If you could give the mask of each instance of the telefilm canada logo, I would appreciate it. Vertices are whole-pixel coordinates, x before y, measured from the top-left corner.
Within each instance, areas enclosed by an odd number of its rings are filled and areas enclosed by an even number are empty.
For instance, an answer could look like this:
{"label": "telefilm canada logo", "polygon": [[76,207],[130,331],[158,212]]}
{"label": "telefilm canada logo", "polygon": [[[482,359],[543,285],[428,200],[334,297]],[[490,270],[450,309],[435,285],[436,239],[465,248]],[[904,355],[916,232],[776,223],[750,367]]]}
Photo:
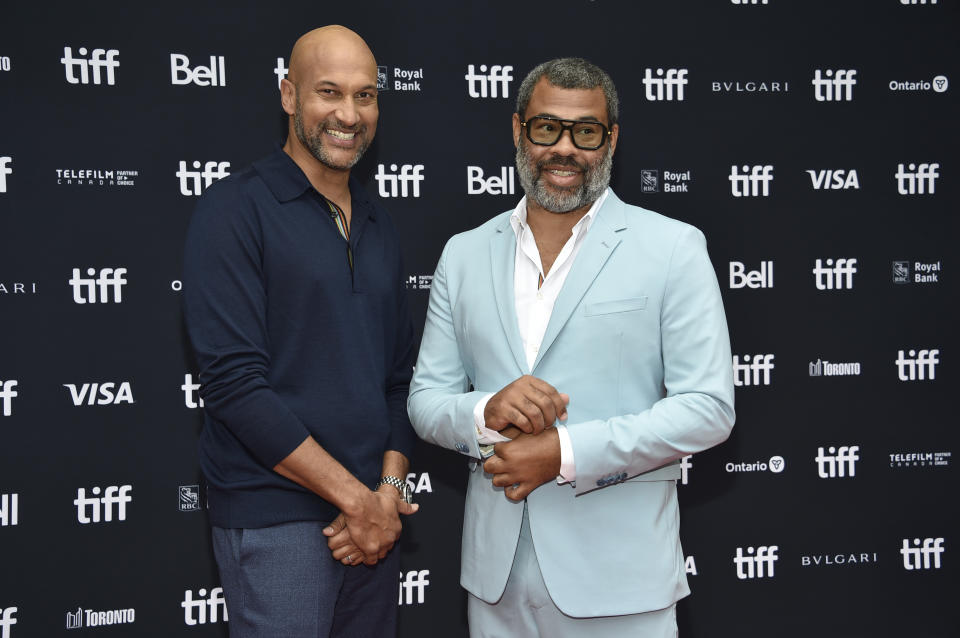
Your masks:
{"label": "telefilm canada logo", "polygon": [[56,185],[61,186],[84,187],[131,187],[136,185],[136,181],[139,176],[139,170],[131,169],[83,168],[61,168],[55,169],[56,175]]}
{"label": "telefilm canada logo", "polygon": [[405,281],[405,288],[409,290],[430,290],[432,286],[433,275],[409,275]]}
{"label": "telefilm canada logo", "polygon": [[666,170],[662,171],[662,179],[660,169],[641,169],[641,192],[646,193],[655,193],[659,192],[668,193],[688,193],[691,181],[691,172],[688,170],[684,171],[674,170]]}
{"label": "telefilm canada logo", "polygon": [[97,611],[78,607],[76,612],[66,612],[66,629],[75,629],[87,627],[96,627],[109,626],[121,624],[130,624],[134,623],[136,614],[134,608],[119,609],[102,611]]}
{"label": "telefilm canada logo", "polygon": [[740,462],[727,462],[724,469],[728,473],[746,473],[761,472],[782,473],[785,469],[786,462],[783,456],[775,455],[770,457],[768,461]]}
{"label": "telefilm canada logo", "polygon": [[948,467],[952,456],[952,452],[946,451],[932,452],[934,451],[909,452],[900,451],[889,454],[889,468],[921,468]]}
{"label": "telefilm canada logo", "polygon": [[892,275],[893,283],[898,284],[934,284],[939,283],[942,270],[942,263],[940,259],[934,262],[924,262],[912,260],[897,260],[892,262]]}
{"label": "telefilm canada logo", "polygon": [[424,74],[423,67],[411,68],[404,68],[386,65],[378,66],[377,89],[381,91],[388,90],[398,91],[417,92],[422,91],[422,83],[424,80]]}

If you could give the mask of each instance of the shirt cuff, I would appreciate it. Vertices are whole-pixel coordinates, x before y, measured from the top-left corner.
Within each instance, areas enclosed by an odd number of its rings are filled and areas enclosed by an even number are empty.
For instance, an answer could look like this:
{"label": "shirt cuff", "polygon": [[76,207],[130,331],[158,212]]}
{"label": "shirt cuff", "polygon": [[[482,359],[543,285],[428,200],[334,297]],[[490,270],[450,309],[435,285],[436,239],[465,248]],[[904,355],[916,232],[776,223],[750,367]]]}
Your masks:
{"label": "shirt cuff", "polygon": [[557,478],[557,483],[562,484],[567,483],[574,484],[576,480],[576,471],[572,441],[565,425],[559,423],[556,425],[561,451],[561,459],[560,474]]}
{"label": "shirt cuff", "polygon": [[473,411],[478,444],[487,445],[511,440],[503,435],[496,431],[485,427],[484,411],[487,403],[493,395],[492,393],[483,397],[475,406]]}

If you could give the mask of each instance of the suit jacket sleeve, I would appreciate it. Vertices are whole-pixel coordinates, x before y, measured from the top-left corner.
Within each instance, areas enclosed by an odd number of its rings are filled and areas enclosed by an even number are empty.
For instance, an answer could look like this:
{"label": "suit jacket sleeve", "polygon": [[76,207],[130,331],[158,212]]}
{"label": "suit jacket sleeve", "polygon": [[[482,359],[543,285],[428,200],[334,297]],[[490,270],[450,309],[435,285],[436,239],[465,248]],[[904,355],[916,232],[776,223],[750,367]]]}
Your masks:
{"label": "suit jacket sleeve", "polygon": [[581,494],[609,483],[611,476],[619,480],[653,470],[687,455],[712,447],[728,437],[734,422],[734,397],[730,345],[721,296],[715,273],[707,253],[704,235],[692,226],[685,226],[677,239],[670,258],[661,306],[661,354],[665,396],[643,412],[570,424],[568,428],[573,446],[576,469],[576,493]]}

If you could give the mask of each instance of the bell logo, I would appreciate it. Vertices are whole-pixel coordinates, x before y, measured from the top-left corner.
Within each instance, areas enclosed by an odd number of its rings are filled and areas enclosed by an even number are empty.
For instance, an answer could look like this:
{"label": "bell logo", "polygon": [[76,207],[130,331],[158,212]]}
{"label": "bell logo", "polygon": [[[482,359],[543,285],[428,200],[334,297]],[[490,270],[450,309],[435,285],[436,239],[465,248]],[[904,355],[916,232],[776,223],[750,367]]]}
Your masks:
{"label": "bell logo", "polygon": [[818,258],[812,271],[815,281],[815,285],[818,290],[853,289],[853,275],[858,272],[856,266],[857,258],[837,258],[835,264],[832,258],[825,259],[825,267],[822,260]]}
{"label": "bell logo", "polygon": [[7,185],[6,176],[12,174],[12,169],[10,166],[13,159],[9,156],[0,156],[0,193],[7,193]]}
{"label": "bell logo", "polygon": [[18,607],[9,607],[7,608],[0,609],[0,630],[0,638],[11,638],[11,627],[17,623],[15,616],[18,610]]}
{"label": "bell logo", "polygon": [[835,71],[830,69],[823,71],[817,69],[812,81],[815,99],[820,102],[825,101],[853,101],[853,86],[857,83],[856,76],[857,70],[840,69]]}
{"label": "bell logo", "polygon": [[774,263],[771,259],[766,261],[761,261],[759,270],[751,271],[746,271],[744,263],[737,261],[733,261],[729,262],[729,287],[732,289],[741,289],[745,287],[752,289],[759,289],[772,288],[774,284]]}
{"label": "bell logo", "polygon": [[487,194],[496,195],[515,195],[515,178],[514,167],[510,166],[501,167],[499,175],[492,175],[485,179],[482,167],[472,166],[467,166],[467,195]]}
{"label": "bell logo", "polygon": [[936,367],[940,361],[938,357],[939,349],[924,349],[917,351],[910,349],[906,356],[903,350],[898,350],[898,357],[895,362],[898,370],[898,377],[900,381],[935,380]]}
{"label": "bell logo", "polygon": [[18,392],[14,389],[18,386],[18,380],[7,380],[5,381],[0,381],[0,402],[2,402],[2,415],[6,417],[12,415],[12,400],[18,396]]}
{"label": "bell logo", "polygon": [[0,494],[0,527],[13,526],[18,526],[18,508],[19,496],[16,492],[11,494]]}
{"label": "bell logo", "polygon": [[642,82],[645,86],[645,96],[648,101],[684,101],[684,86],[688,84],[687,69],[670,68],[665,70],[661,68],[656,69],[656,78],[652,68],[646,68]]}
{"label": "bell logo", "polygon": [[817,466],[818,476],[822,478],[855,477],[855,466],[860,457],[858,456],[859,446],[841,446],[837,448],[830,446],[826,455],[823,447],[818,447],[818,453],[815,459]]}
{"label": "bell logo", "polygon": [[201,166],[201,161],[193,161],[192,165],[195,170],[188,170],[186,161],[179,161],[179,169],[176,173],[180,183],[180,193],[184,196],[199,196],[204,188],[208,187],[216,180],[222,179],[230,174],[227,170],[231,166],[230,162],[207,161],[203,166],[203,171],[199,170]]}
{"label": "bell logo", "polygon": [[770,193],[770,185],[773,180],[773,165],[766,165],[742,166],[742,174],[738,172],[738,167],[733,165],[728,179],[731,183],[731,192],[734,197],[753,197],[760,196],[767,197]]}
{"label": "bell logo", "polygon": [[[71,84],[89,84],[92,76],[92,83],[99,86],[102,82],[101,69],[106,69],[106,81],[108,85],[115,85],[115,75],[114,71],[120,64],[117,58],[119,51],[115,49],[106,50],[101,48],[93,49],[89,60],[82,57],[74,58],[71,47],[64,47],[64,56],[60,61],[65,67],[66,80]],[[87,50],[84,46],[78,49],[79,56],[87,56]],[[74,73],[75,67],[79,69],[79,79]]]}
{"label": "bell logo", "polygon": [[422,604],[425,600],[425,588],[431,583],[427,579],[431,571],[427,570],[412,570],[405,573],[400,571],[400,589],[398,605]]}
{"label": "bell logo", "polygon": [[104,496],[100,497],[101,487],[92,487],[91,492],[92,496],[87,498],[85,488],[78,488],[77,497],[73,502],[77,507],[77,521],[82,524],[97,523],[101,522],[101,513],[103,522],[113,522],[114,505],[116,505],[118,521],[126,521],[126,504],[132,502],[131,485],[109,486],[103,491]]}
{"label": "bell logo", "polygon": [[[378,171],[374,176],[378,184],[378,194],[384,198],[409,197],[420,198],[420,184],[424,179],[423,173],[424,165],[420,164],[415,165],[405,164],[399,167],[399,174],[397,174],[398,165],[394,164],[389,165],[392,173],[386,173],[384,164],[378,164]],[[412,183],[412,187],[408,186]]]}
{"label": "bell logo", "polygon": [[193,377],[190,373],[184,375],[184,383],[181,387],[185,395],[185,403],[186,407],[191,409],[204,408],[204,401],[199,395],[201,384],[193,382]]}
{"label": "bell logo", "polygon": [[114,382],[100,383],[81,383],[79,387],[75,384],[63,384],[68,389],[74,406],[89,405],[117,405],[121,403],[134,404],[130,382],[123,382],[118,385]]}
{"label": "bell logo", "polygon": [[904,164],[900,163],[895,176],[897,183],[897,190],[900,195],[929,194],[935,194],[936,181],[939,177],[937,170],[940,167],[940,163],[922,163],[918,165],[911,163],[907,165],[906,170]]}
{"label": "bell logo", "polygon": [[228,615],[222,587],[216,587],[211,590],[207,599],[207,590],[202,588],[197,591],[198,597],[195,601],[192,590],[185,590],[185,596],[180,606],[184,609],[184,621],[186,625],[191,626],[200,624],[215,623],[219,622],[221,617],[224,622],[228,622]]}
{"label": "bell logo", "polygon": [[87,278],[80,277],[80,268],[73,268],[73,276],[68,282],[73,289],[73,299],[76,304],[110,303],[111,297],[110,292],[112,288],[112,303],[122,303],[122,287],[129,282],[123,277],[127,272],[127,268],[101,268],[98,275],[97,269],[91,267],[86,270]]}
{"label": "bell logo", "polygon": [[733,560],[736,566],[737,578],[742,580],[767,577],[774,578],[774,565],[778,558],[777,554],[778,546],[773,546],[760,546],[756,548],[748,547],[745,555],[742,547],[738,547],[736,555]]}
{"label": "bell logo", "polygon": [[171,71],[171,84],[176,85],[186,85],[191,83],[201,86],[226,86],[225,61],[224,56],[210,56],[210,63],[209,67],[201,66],[191,69],[188,56],[181,54],[171,53],[170,57]]}
{"label": "bell logo", "polygon": [[494,98],[500,97],[509,98],[509,86],[513,78],[510,73],[514,68],[510,66],[492,65],[488,74],[486,65],[479,65],[479,73],[475,72],[474,64],[470,64],[465,78],[468,84],[468,93],[471,98],[487,98],[489,92],[489,97]]}
{"label": "bell logo", "polygon": [[740,363],[739,355],[733,355],[734,385],[738,387],[743,386],[771,385],[771,372],[775,366],[773,360],[775,355],[769,354],[754,354],[751,359],[751,355],[743,355],[744,363]]}
{"label": "bell logo", "polygon": [[926,538],[922,540],[918,538],[913,538],[912,547],[908,539],[903,539],[900,551],[903,557],[903,565],[905,570],[936,569],[941,569],[941,555],[945,550],[943,537],[936,538]]}

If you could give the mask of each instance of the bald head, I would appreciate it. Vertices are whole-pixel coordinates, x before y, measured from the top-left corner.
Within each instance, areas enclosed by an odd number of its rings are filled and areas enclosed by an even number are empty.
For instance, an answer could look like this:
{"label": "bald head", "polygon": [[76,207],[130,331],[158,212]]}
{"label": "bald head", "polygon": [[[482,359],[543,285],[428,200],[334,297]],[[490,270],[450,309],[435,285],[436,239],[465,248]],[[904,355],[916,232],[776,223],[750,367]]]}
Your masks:
{"label": "bald head", "polygon": [[312,30],[299,38],[292,49],[287,78],[297,86],[305,81],[309,82],[318,67],[347,65],[364,68],[376,78],[377,68],[375,57],[364,40],[354,31],[339,25],[330,25]]}

